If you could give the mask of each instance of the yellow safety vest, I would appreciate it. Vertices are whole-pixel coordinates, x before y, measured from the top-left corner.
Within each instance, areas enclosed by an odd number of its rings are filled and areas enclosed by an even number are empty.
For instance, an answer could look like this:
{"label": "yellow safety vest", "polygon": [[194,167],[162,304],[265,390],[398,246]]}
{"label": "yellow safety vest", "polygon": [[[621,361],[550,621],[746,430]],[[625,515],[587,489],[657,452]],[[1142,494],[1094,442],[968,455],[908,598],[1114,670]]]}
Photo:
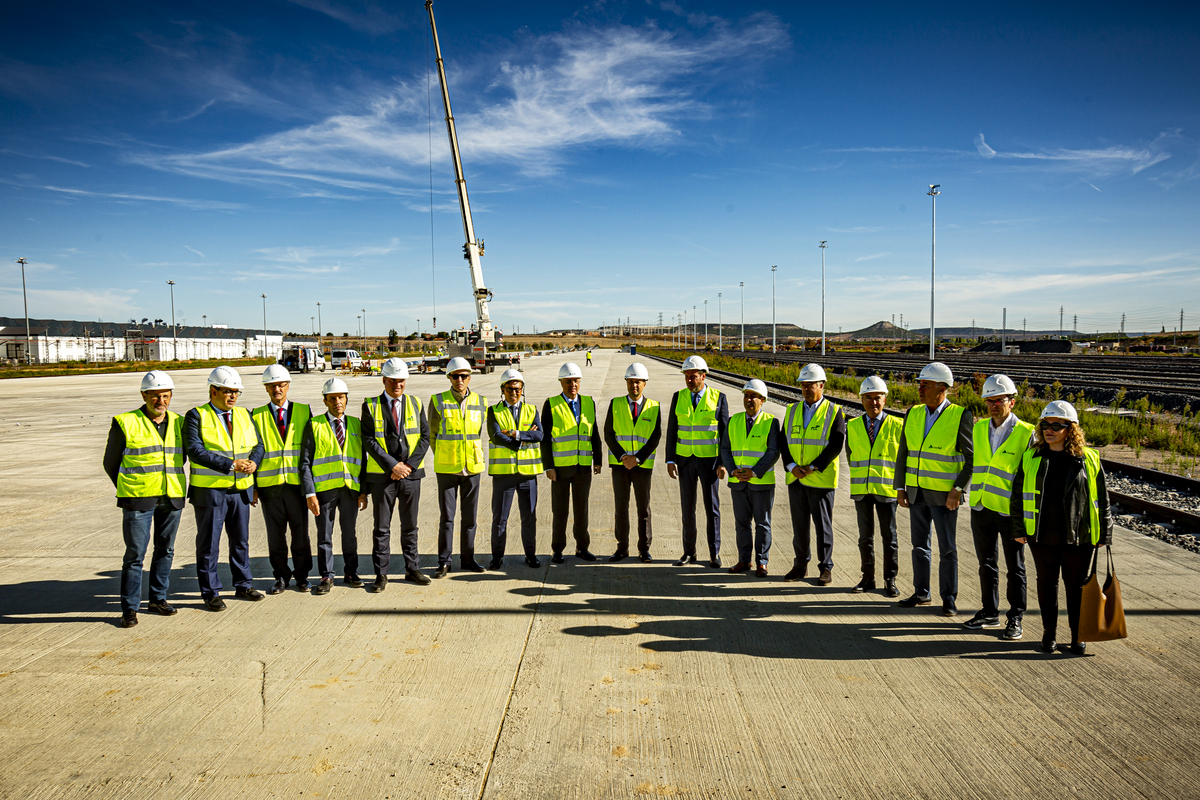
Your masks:
{"label": "yellow safety vest", "polygon": [[431,398],[430,403],[439,416],[437,431],[431,430],[431,438],[434,452],[436,473],[458,474],[465,470],[468,474],[480,474],[484,467],[484,457],[480,435],[484,428],[487,403],[487,398],[473,392],[466,396],[460,404],[449,390]]}
{"label": "yellow safety vest", "polygon": [[[627,396],[612,401],[614,432],[618,442],[626,454],[635,455],[648,441],[659,415],[659,402],[643,397],[641,411],[635,426],[629,406],[629,400]],[[656,455],[652,453],[643,463],[639,464],[639,468],[652,469]],[[610,450],[609,459],[610,466],[620,464],[620,460]]]}
{"label": "yellow safety vest", "polygon": [[[1038,487],[1038,475],[1042,459],[1039,448],[1029,448],[1022,455],[1023,484],[1022,503],[1026,536],[1036,540],[1040,518],[1041,491]],[[1086,475],[1089,493],[1089,520],[1088,541],[1078,543],[1094,546],[1101,541],[1100,519],[1098,503],[1098,475],[1101,469],[1099,453],[1091,448],[1084,448]]]}
{"label": "yellow safety vest", "polygon": [[984,418],[973,425],[974,458],[971,485],[972,503],[1009,517],[1013,483],[1024,452],[1028,448],[1034,428],[1032,424],[1014,418],[1014,426],[996,453],[991,452],[990,434],[991,418]]}
{"label": "yellow safety vest", "polygon": [[936,491],[947,492],[954,488],[954,482],[966,459],[957,449],[957,438],[960,421],[965,408],[951,403],[943,410],[927,436],[924,431],[928,407],[922,404],[911,408],[904,421],[904,434],[908,449],[905,470],[905,490],[920,488]]}
{"label": "yellow safety vest", "polygon": [[894,498],[898,495],[894,485],[894,478],[903,425],[900,419],[891,415],[884,414],[873,444],[867,432],[865,415],[850,420],[847,425],[848,460],[850,477],[851,496],[873,495]]}
{"label": "yellow safety vest", "polygon": [[[746,430],[746,412],[740,412],[732,416],[727,429],[730,440],[730,446],[736,468],[752,468],[766,454],[769,444],[770,423],[775,418],[772,414],[762,411],[754,422],[748,434]],[[764,476],[752,478],[748,483],[763,485],[774,485],[776,481],[775,469],[771,468]],[[744,483],[730,476],[729,483],[732,487]]]}
{"label": "yellow safety vest", "polygon": [[[807,427],[803,426],[803,402],[791,404],[787,409],[785,417],[785,433],[791,454],[797,465],[809,465],[815,460],[829,443],[829,434],[842,408],[824,397],[814,411]],[[824,469],[813,473],[800,480],[801,484],[816,488],[837,488],[840,458],[834,458]],[[786,477],[786,483],[791,484],[798,479],[789,472]]]}
{"label": "yellow safety vest", "polygon": [[183,418],[178,414],[167,411],[167,429],[165,437],[160,436],[155,425],[142,410],[117,415],[114,419],[124,434],[125,444],[117,481],[117,497],[150,498],[165,496],[182,499],[187,491],[184,469],[185,451],[183,443]]}
{"label": "yellow safety vest", "polygon": [[345,446],[339,445],[330,417],[327,413],[310,419],[315,445],[312,467],[315,491],[322,492],[345,486],[355,493],[360,491],[359,475],[362,463],[362,441],[360,433],[360,422],[357,418],[344,416],[345,430]]}
{"label": "yellow safety vest", "polygon": [[286,440],[280,436],[276,419],[276,407],[273,402],[252,411],[252,418],[265,449],[264,458],[254,475],[257,486],[267,487],[285,484],[300,485],[299,468],[301,437],[311,415],[309,405],[292,402],[291,415],[286,430]]}
{"label": "yellow safety vest", "polygon": [[692,406],[690,389],[681,390],[678,394],[674,412],[676,417],[678,434],[675,452],[678,457],[716,457],[719,452],[717,410],[721,394],[718,390],[706,386],[700,397],[696,406]]}
{"label": "yellow safety vest", "polygon": [[[404,405],[403,434],[407,441],[408,452],[412,454],[420,440],[420,414],[422,406],[418,398],[411,395],[402,395],[405,399]],[[380,448],[387,452],[385,432],[386,430],[384,416],[390,416],[390,411],[385,411],[378,395],[365,400],[375,427],[375,439]],[[370,453],[366,452],[368,474],[381,474],[386,472]]]}
{"label": "yellow safety vest", "polygon": [[578,423],[566,399],[560,395],[549,400],[552,419],[551,438],[553,462],[556,467],[577,466],[590,466],[593,462],[591,440],[596,423],[594,398],[580,395],[578,399],[580,403],[580,416]]}
{"label": "yellow safety vest", "polygon": [[[520,443],[518,450],[514,451],[510,448],[490,441],[488,475],[506,475],[517,474],[531,476],[543,473],[539,442],[524,441]],[[491,407],[496,421],[501,430],[530,430],[537,416],[537,410],[532,403],[522,402],[519,424],[515,423],[510,410],[503,401]]]}
{"label": "yellow safety vest", "polygon": [[[248,410],[236,406],[232,409],[233,437],[231,442],[229,432],[220,414],[210,403],[197,408],[201,422],[201,437],[205,449],[223,455],[232,460],[247,459],[259,441],[255,427]],[[235,472],[225,473],[210,469],[193,460],[190,464],[191,482],[194,487],[224,489],[235,488],[239,490],[250,489],[254,483],[254,475]]]}

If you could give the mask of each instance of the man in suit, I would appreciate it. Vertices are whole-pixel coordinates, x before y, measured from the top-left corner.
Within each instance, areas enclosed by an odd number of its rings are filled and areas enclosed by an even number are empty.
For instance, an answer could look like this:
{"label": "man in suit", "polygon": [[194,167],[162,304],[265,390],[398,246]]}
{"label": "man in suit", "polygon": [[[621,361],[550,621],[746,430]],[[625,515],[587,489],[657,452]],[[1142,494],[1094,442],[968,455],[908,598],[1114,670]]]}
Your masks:
{"label": "man in suit", "polygon": [[537,476],[542,473],[540,446],[543,436],[535,405],[523,401],[523,378],[517,369],[507,369],[500,378],[504,400],[488,408],[487,423],[489,442],[489,474],[493,477],[492,500],[491,560],[489,569],[500,569],[506,549],[508,519],[515,495],[520,511],[522,543],[526,564],[534,569],[542,565],[536,554],[536,526]]}
{"label": "man in suit", "polygon": [[[290,374],[281,364],[267,366],[261,378],[270,402],[252,411],[252,418],[265,450],[262,465],[255,473],[256,501],[261,501],[267,533],[268,552],[275,580],[268,594],[282,594],[294,576],[298,592],[309,591],[308,576],[313,564],[308,528],[308,517],[299,478],[298,464],[301,438],[311,413],[308,404],[294,403],[289,400]],[[290,526],[292,567],[288,566],[288,530]]]}
{"label": "man in suit", "polygon": [[360,491],[365,471],[360,421],[345,414],[348,402],[348,387],[340,378],[331,378],[323,385],[322,394],[327,413],[311,418],[302,437],[299,470],[307,507],[317,519],[318,570],[321,580],[313,590],[314,595],[328,594],[332,588],[334,575],[332,538],[334,526],[340,516],[341,543],[345,586],[358,589],[364,585],[358,575],[358,559],[356,529],[357,513],[367,507],[367,496]]}
{"label": "man in suit", "polygon": [[[363,491],[370,494],[374,512],[373,546],[372,557],[376,577],[371,592],[383,592],[387,585],[390,560],[390,527],[393,510],[398,502],[401,530],[401,545],[405,563],[406,577],[418,575],[420,571],[418,544],[418,515],[421,484],[424,474],[422,463],[429,446],[429,427],[424,407],[418,398],[404,393],[409,374],[407,364],[400,358],[393,357],[385,361],[382,367],[383,394],[364,400],[360,421],[364,449],[367,461]],[[440,569],[434,577],[441,577],[446,573]]]}
{"label": "man in suit", "polygon": [[652,539],[650,496],[655,453],[661,436],[658,402],[644,397],[644,390],[650,375],[643,364],[635,361],[626,371],[627,397],[611,400],[605,423],[605,441],[609,449],[615,505],[615,536],[618,547],[608,561],[618,562],[629,556],[629,506],[631,490],[636,501],[637,511],[639,559],[649,564]]}
{"label": "man in suit", "polygon": [[[438,571],[444,574],[450,571],[457,502],[461,508],[460,531],[460,567],[473,571],[480,477],[485,465],[482,442],[486,429],[487,398],[470,390],[472,368],[465,358],[455,356],[447,364],[447,374],[450,384],[449,390],[432,396],[429,403],[429,427],[439,498]],[[416,576],[426,577],[418,572],[411,577],[406,574],[406,580],[417,580]]]}
{"label": "man in suit", "polygon": [[589,501],[592,478],[600,473],[602,460],[600,429],[597,423],[594,398],[580,394],[582,374],[577,364],[570,362],[561,365],[558,375],[562,393],[545,401],[541,415],[543,436],[541,446],[543,468],[550,481],[552,508],[552,563],[563,564],[568,516],[573,512],[573,534],[576,558],[586,561],[595,561],[596,557],[590,552]]}
{"label": "man in suit", "polygon": [[701,356],[689,356],[681,367],[688,390],[676,392],[672,397],[666,435],[666,459],[668,475],[673,479],[678,477],[682,510],[683,554],[675,566],[698,563],[697,550],[696,494],[699,482],[705,513],[709,566],[720,568],[720,518],[719,481],[716,476],[719,458],[719,444],[730,418],[726,395],[715,387],[706,387],[707,363]]}
{"label": "man in suit", "polygon": [[898,417],[886,414],[884,410],[888,389],[886,382],[878,376],[869,376],[862,381],[859,392],[864,414],[847,422],[846,450],[850,476],[850,493],[855,506],[862,578],[852,589],[853,594],[876,589],[874,537],[876,517],[879,524],[883,548],[884,596],[897,598],[898,550],[896,516],[896,490],[894,484],[896,461],[904,426]]}
{"label": "man in suit", "polygon": [[226,606],[219,593],[223,587],[217,569],[221,532],[224,527],[229,543],[229,564],[235,587],[235,597],[258,602],[266,596],[253,587],[248,544],[249,507],[253,499],[254,473],[263,459],[264,448],[249,413],[236,405],[243,386],[239,373],[229,366],[219,366],[210,373],[208,380],[210,402],[189,411],[185,418],[184,442],[191,468],[191,480],[187,495],[195,510],[197,529],[196,542],[198,583],[205,606],[212,611],[223,611]]}
{"label": "man in suit", "polygon": [[739,555],[738,562],[728,571],[735,574],[749,571],[753,565],[758,577],[767,577],[771,534],[771,520],[775,488],[775,463],[779,456],[780,429],[777,418],[762,409],[768,397],[766,386],[762,380],[752,379],[743,388],[744,411],[732,416],[720,446],[721,463],[717,472],[719,479],[729,478]]}

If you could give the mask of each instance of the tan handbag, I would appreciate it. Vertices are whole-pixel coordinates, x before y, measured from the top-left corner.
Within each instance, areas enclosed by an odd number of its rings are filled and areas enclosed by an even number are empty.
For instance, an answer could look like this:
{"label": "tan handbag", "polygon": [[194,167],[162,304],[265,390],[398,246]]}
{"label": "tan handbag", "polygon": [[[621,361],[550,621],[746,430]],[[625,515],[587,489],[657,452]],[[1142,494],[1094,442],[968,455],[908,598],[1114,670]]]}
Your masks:
{"label": "tan handbag", "polygon": [[1091,576],[1083,587],[1082,592],[1078,638],[1082,642],[1108,641],[1127,637],[1126,623],[1121,598],[1120,585],[1115,574],[1112,557],[1111,546],[1107,546],[1108,572],[1103,588],[1099,584],[1097,571],[1099,548],[1094,552]]}

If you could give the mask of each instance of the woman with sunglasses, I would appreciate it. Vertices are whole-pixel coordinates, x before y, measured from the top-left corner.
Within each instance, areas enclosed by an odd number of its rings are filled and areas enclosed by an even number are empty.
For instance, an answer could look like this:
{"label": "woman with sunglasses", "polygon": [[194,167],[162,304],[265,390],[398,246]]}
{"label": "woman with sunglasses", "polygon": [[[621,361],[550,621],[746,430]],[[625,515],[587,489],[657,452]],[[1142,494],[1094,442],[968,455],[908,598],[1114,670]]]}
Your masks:
{"label": "woman with sunglasses", "polygon": [[1025,451],[1014,481],[1011,502],[1012,538],[1019,543],[1028,542],[1036,567],[1037,594],[1043,622],[1042,652],[1053,653],[1057,650],[1058,591],[1060,570],[1065,585],[1071,640],[1068,651],[1077,655],[1085,654],[1085,644],[1078,641],[1078,634],[1082,589],[1087,578],[1094,549],[1112,542],[1112,525],[1105,479],[1098,452],[1086,446],[1076,410],[1068,401],[1053,401],[1043,409],[1032,447]]}

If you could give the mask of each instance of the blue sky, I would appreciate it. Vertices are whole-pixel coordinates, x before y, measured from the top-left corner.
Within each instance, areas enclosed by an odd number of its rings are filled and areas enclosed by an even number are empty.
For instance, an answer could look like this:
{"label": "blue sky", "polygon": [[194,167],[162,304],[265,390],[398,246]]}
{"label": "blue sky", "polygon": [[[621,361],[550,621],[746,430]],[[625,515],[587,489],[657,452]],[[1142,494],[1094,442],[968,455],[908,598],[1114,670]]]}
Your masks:
{"label": "blue sky", "polygon": [[[693,308],[736,323],[743,280],[747,322],[771,320],[771,265],[777,265],[778,320],[820,326],[820,240],[827,240],[826,325],[851,330],[882,319],[929,324],[930,183],[938,183],[938,325],[998,326],[1003,306],[1011,327],[1057,328],[1059,306],[1085,330],[1150,329],[1200,323],[1200,60],[1196,19],[1165,5],[997,6],[974,10],[955,5],[627,2],[497,4],[440,0],[435,5],[477,231],[488,243],[483,263],[495,320],[505,331],[669,318]],[[435,300],[440,329],[472,321],[473,307],[436,78],[428,95],[430,36],[422,1],[278,0],[256,3],[9,4],[3,13],[7,49],[0,59],[0,256],[0,313],[21,314],[18,256],[27,257],[30,313],[37,317],[126,319],[170,316],[167,279],[175,279],[177,319],[259,326],[265,292],[269,326],[308,332],[319,300],[325,330],[354,332],[365,307],[369,332],[429,326]]]}

